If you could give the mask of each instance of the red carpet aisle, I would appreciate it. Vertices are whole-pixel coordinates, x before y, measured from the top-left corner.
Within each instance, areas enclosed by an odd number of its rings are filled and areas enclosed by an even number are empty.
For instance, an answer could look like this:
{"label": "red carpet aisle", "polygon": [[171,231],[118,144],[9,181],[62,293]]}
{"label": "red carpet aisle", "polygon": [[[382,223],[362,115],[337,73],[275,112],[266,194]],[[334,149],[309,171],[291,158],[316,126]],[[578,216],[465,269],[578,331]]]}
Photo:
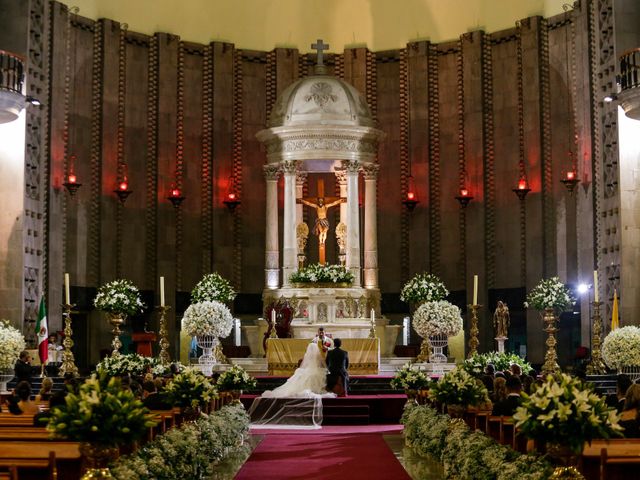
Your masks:
{"label": "red carpet aisle", "polygon": [[382,436],[378,434],[364,434],[330,435],[320,433],[316,435],[300,434],[272,434],[266,435],[236,476],[236,480],[266,480],[273,479],[284,480],[309,479],[318,480],[341,479],[356,480],[401,480],[410,478],[387,445]]}

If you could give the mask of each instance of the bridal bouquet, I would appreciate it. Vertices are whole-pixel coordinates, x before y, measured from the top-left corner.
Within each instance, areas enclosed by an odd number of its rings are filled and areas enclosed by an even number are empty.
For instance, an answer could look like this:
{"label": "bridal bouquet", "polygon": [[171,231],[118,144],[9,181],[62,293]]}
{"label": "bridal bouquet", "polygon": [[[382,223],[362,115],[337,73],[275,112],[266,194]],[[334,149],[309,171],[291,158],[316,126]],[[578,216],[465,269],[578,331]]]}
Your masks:
{"label": "bridal bouquet", "polygon": [[526,308],[532,307],[537,310],[542,311],[548,308],[552,308],[557,312],[562,312],[568,310],[576,301],[571,292],[560,280],[559,277],[551,277],[553,278],[541,280],[527,296],[527,300],[523,306]]}
{"label": "bridal bouquet", "polygon": [[219,391],[228,391],[252,389],[256,387],[257,383],[256,379],[245,371],[243,368],[237,365],[233,365],[232,367],[221,374],[217,381],[217,387]]}
{"label": "bridal bouquet", "polygon": [[618,435],[622,431],[616,411],[607,407],[605,400],[594,392],[592,387],[566,374],[548,376],[545,383],[540,386],[530,395],[523,394],[523,401],[513,417],[524,436],[548,444],[568,445],[575,453],[581,453],[585,443],[595,438],[608,438]]}
{"label": "bridal bouquet", "polygon": [[235,298],[236,294],[231,285],[230,282],[217,273],[206,274],[195,286],[191,293],[191,298],[193,303],[197,303],[207,301],[217,301],[222,303],[229,304]]}
{"label": "bridal bouquet", "polygon": [[24,338],[21,332],[15,328],[11,326],[7,320],[0,320],[0,371],[13,369],[18,359],[20,354],[26,347]]}
{"label": "bridal bouquet", "polygon": [[443,335],[452,336],[458,334],[463,327],[463,321],[461,315],[460,309],[456,306],[445,300],[424,302],[416,311],[413,317],[413,324],[415,331],[424,338]]}
{"label": "bridal bouquet", "polygon": [[635,326],[626,326],[611,331],[605,338],[602,347],[602,355],[605,362],[609,368],[616,369],[620,369],[624,367],[640,366],[640,328]]}
{"label": "bridal bouquet", "polygon": [[187,308],[182,319],[182,328],[188,336],[215,336],[220,338],[224,338],[228,336],[232,329],[234,320],[228,307],[222,303],[215,301],[202,301],[204,302],[194,303]]}
{"label": "bridal bouquet", "polygon": [[115,314],[123,314],[129,316],[134,315],[142,311],[146,307],[141,299],[139,290],[130,280],[115,280],[105,284],[100,287],[94,301],[95,308],[102,311]]}
{"label": "bridal bouquet", "polygon": [[404,285],[401,291],[401,300],[407,303],[416,304],[420,304],[426,302],[438,301],[444,299],[449,293],[443,282],[435,275],[428,273],[420,273],[415,276]]}

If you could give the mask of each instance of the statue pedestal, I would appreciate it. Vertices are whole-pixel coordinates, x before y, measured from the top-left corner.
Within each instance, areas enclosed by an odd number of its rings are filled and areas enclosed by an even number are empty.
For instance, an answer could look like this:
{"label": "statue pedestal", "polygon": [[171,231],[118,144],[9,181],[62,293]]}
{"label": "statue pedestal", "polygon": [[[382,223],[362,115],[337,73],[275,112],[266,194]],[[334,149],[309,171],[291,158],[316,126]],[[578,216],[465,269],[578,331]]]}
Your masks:
{"label": "statue pedestal", "polygon": [[149,357],[153,356],[152,345],[157,339],[155,332],[141,332],[139,333],[132,333],[132,339],[135,344],[136,342],[136,352],[140,355]]}
{"label": "statue pedestal", "polygon": [[501,354],[505,353],[505,343],[508,338],[509,337],[500,336],[502,337],[496,337],[495,340],[497,341],[498,347],[498,353],[502,353]]}

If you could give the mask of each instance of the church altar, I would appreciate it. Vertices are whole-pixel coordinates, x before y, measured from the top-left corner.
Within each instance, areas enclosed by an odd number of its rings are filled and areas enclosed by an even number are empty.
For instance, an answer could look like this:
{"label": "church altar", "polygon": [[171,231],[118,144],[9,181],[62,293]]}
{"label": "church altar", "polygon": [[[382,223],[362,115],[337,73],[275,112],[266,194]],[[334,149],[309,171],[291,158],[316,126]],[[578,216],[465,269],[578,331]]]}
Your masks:
{"label": "church altar", "polygon": [[[270,375],[281,376],[290,376],[298,366],[299,361],[304,357],[310,339],[267,339],[267,353],[268,371]],[[345,338],[341,348],[349,353],[349,375],[377,375],[380,355],[379,342],[378,338]]]}

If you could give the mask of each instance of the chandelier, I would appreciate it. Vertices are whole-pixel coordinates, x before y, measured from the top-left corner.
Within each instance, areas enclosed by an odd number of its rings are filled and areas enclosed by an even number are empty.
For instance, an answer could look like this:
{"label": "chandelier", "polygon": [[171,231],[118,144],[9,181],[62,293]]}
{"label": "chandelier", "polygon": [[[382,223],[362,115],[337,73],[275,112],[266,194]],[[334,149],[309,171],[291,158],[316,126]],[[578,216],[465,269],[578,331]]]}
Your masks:
{"label": "chandelier", "polygon": [[0,124],[10,122],[17,119],[26,102],[35,103],[40,103],[32,98],[26,97],[22,94],[25,78],[25,72],[24,59],[18,55],[2,50],[0,50]]}

